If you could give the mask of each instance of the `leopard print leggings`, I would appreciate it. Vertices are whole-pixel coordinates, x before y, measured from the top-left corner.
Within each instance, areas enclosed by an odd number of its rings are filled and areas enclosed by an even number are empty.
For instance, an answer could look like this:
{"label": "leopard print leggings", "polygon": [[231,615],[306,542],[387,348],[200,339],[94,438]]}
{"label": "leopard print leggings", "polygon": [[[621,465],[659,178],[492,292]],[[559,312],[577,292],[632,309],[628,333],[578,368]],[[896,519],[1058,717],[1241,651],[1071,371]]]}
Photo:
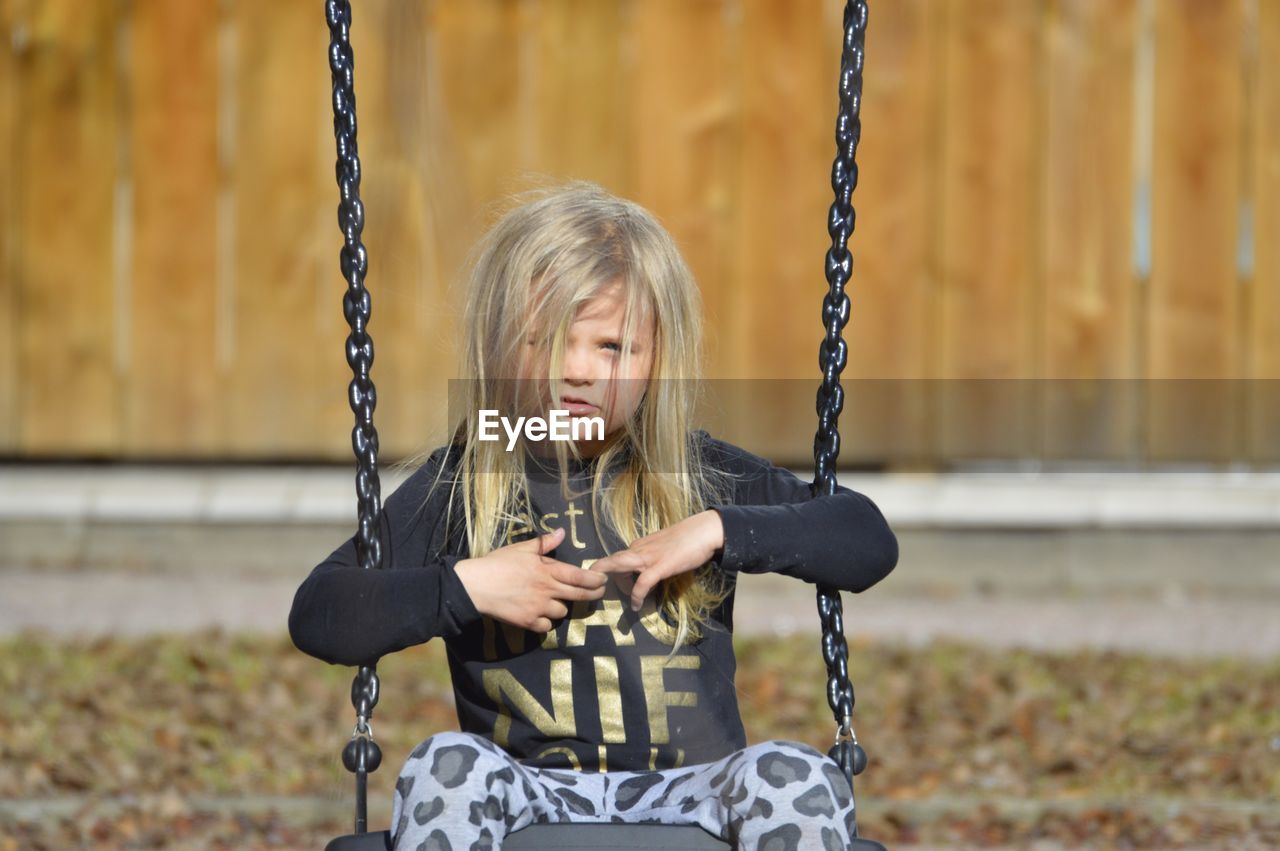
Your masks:
{"label": "leopard print leggings", "polygon": [[392,819],[395,851],[483,851],[500,848],[505,835],[533,823],[622,821],[698,825],[745,851],[844,851],[849,845],[853,805],[848,783],[836,764],[811,746],[774,740],[741,750],[717,762],[659,771],[589,773],[533,768],[520,763],[492,742],[473,734],[443,733],[428,738],[410,754],[397,780]]}

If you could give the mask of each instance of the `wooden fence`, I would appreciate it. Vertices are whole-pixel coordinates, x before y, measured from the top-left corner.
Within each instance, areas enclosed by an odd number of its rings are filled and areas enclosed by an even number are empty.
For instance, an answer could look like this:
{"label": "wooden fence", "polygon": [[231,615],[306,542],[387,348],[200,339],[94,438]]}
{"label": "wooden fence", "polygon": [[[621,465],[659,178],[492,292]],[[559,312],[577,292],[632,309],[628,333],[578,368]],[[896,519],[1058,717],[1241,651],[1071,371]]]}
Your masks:
{"label": "wooden fence", "polygon": [[[1276,463],[1280,447],[1280,0],[873,0],[867,54],[849,369],[847,460],[934,465],[974,457]],[[325,30],[320,0],[0,0],[0,453],[20,457],[345,458],[349,436]],[[354,0],[358,99],[384,455],[427,449],[439,435],[457,321],[456,273],[501,196],[540,178],[586,177],[648,206],[672,229],[699,278],[709,319],[709,375],[726,379],[798,379],[769,386],[742,382],[722,421],[727,434],[759,451],[797,460],[808,452],[816,360],[842,2],[826,0]],[[758,398],[763,386],[800,399]]]}

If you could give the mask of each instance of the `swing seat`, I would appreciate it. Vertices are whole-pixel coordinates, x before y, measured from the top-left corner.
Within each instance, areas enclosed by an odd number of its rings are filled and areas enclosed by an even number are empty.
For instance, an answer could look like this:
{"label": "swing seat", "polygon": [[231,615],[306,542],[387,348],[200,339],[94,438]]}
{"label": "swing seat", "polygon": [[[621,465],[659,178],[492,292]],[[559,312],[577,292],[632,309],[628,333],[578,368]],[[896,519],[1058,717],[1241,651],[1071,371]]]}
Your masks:
{"label": "swing seat", "polygon": [[377,831],[339,836],[329,841],[325,847],[325,851],[392,851],[392,844],[390,831]]}
{"label": "swing seat", "polygon": [[[602,851],[732,851],[731,846],[699,827],[652,824],[639,825],[615,823],[577,823],[573,824],[542,824],[532,825],[510,834],[504,839],[502,847],[511,851],[549,851],[598,849]],[[391,836],[389,830],[371,833],[338,837],[326,844],[326,851],[392,851]]]}
{"label": "swing seat", "polygon": [[[583,851],[594,849],[601,851],[731,851],[731,846],[697,826],[639,825],[613,823],[534,824],[507,836],[502,847],[511,851],[548,851],[564,849]],[[338,837],[327,844],[325,851],[392,851],[391,836],[389,830],[371,833]],[[882,844],[860,838],[852,841],[850,851],[887,851]]]}

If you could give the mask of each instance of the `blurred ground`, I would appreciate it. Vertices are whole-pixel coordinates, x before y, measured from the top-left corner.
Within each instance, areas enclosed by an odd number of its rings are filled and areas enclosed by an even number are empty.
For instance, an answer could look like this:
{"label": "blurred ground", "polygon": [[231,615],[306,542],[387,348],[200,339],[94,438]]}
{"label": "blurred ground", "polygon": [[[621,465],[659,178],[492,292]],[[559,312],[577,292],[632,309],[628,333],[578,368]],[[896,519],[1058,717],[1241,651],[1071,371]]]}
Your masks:
{"label": "blurred ground", "polygon": [[[858,783],[864,832],[896,846],[927,844],[961,847],[1265,848],[1280,843],[1280,661],[1162,659],[1104,651],[1062,653],[996,650],[940,641],[918,648],[875,642],[853,643],[849,671],[859,690],[857,729],[873,761]],[[319,848],[326,836],[347,830],[352,786],[337,757],[352,725],[349,669],[324,665],[295,652],[286,638],[206,632],[183,636],[65,640],[29,635],[0,641],[0,829],[22,848],[239,847]],[[739,699],[750,740],[784,738],[823,744],[832,736],[821,660],[811,639],[799,637],[739,639]],[[393,655],[379,665],[384,690],[373,725],[388,757],[369,785],[371,824],[386,825],[394,780],[404,755],[431,731],[454,728],[452,696],[443,649],[435,642]]]}
{"label": "blurred ground", "polygon": [[[880,587],[845,600],[860,731],[874,762],[859,784],[864,832],[897,847],[1263,848],[1280,846],[1280,617],[1280,475],[1185,474],[1052,476],[842,477],[842,483],[873,496],[900,535],[900,567]],[[336,757],[353,719],[346,702],[350,673],[301,656],[282,635],[293,590],[310,568],[351,532],[348,471],[0,467],[0,848],[315,847],[349,827],[350,783]],[[736,608],[743,708],[751,736],[828,740],[812,588],[784,577],[743,577]],[[426,732],[455,724],[442,661],[431,646],[384,659],[380,736],[391,762]],[[375,775],[371,821],[386,822],[394,765]]]}

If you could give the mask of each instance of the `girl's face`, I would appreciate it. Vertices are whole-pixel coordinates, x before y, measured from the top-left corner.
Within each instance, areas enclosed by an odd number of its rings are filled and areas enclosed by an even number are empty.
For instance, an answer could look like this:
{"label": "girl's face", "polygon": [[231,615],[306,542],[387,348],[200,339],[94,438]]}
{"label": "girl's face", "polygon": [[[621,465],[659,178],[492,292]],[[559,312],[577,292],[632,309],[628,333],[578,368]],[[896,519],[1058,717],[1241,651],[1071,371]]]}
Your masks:
{"label": "girl's face", "polygon": [[[653,364],[655,344],[653,323],[650,319],[635,327],[627,370],[621,371],[625,303],[620,286],[614,284],[580,307],[568,329],[563,357],[563,375],[556,385],[539,394],[549,409],[568,410],[570,417],[602,417],[605,421],[605,440],[577,441],[578,450],[585,457],[595,456],[635,413],[644,394]],[[537,340],[528,340],[525,346],[520,379],[536,381],[540,389],[546,388],[549,369],[549,350]]]}

